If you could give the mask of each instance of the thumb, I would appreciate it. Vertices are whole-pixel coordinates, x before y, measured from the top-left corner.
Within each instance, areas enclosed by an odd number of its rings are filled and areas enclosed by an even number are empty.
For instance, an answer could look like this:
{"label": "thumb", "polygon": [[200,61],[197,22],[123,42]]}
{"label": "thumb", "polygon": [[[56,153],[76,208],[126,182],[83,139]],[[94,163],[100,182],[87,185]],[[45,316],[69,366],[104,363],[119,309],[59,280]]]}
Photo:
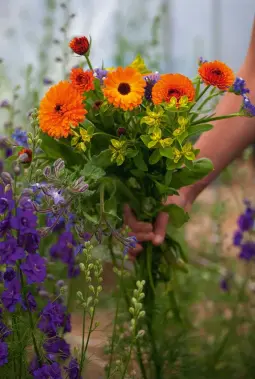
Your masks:
{"label": "thumb", "polygon": [[167,213],[163,212],[162,212],[158,214],[156,221],[154,225],[154,236],[153,241],[152,241],[154,245],[158,245],[162,244],[165,238],[167,225],[168,223],[169,217]]}

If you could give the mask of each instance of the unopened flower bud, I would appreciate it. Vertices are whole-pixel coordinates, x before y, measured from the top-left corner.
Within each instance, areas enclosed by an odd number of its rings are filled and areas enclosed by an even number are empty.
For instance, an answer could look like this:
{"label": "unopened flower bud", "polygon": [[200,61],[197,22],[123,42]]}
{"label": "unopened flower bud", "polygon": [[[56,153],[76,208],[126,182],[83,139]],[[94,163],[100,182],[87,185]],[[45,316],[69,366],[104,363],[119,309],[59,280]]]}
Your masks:
{"label": "unopened flower bud", "polygon": [[145,331],[144,330],[140,330],[137,335],[138,338],[142,338],[145,334]]}
{"label": "unopened flower bud", "polygon": [[126,129],[124,127],[120,127],[119,129],[118,127],[117,134],[120,138],[121,135],[125,135],[126,133]]}
{"label": "unopened flower bud", "polygon": [[48,178],[51,174],[51,168],[48,166],[46,166],[43,171],[43,175]]}
{"label": "unopened flower bud", "polygon": [[13,167],[13,171],[15,175],[15,176],[19,176],[21,172],[20,166],[17,164]]}
{"label": "unopened flower bud", "polygon": [[24,163],[31,163],[32,159],[32,151],[29,149],[25,149],[27,148],[23,149],[18,153],[19,159],[18,157],[19,162]]}
{"label": "unopened flower bud", "polygon": [[54,172],[57,177],[59,176],[64,169],[65,167],[65,162],[60,158],[56,160],[53,165],[54,169]]}
{"label": "unopened flower bud", "polygon": [[81,271],[84,272],[85,270],[85,265],[82,263],[80,263],[79,266]]}
{"label": "unopened flower bud", "polygon": [[80,37],[76,37],[71,40],[69,44],[69,46],[73,51],[75,53],[79,55],[84,55],[88,53],[90,46],[88,39],[84,36]]}
{"label": "unopened flower bud", "polygon": [[11,184],[13,180],[11,176],[8,172],[2,172],[1,177],[3,181],[7,184]]}
{"label": "unopened flower bud", "polygon": [[56,286],[60,288],[64,286],[64,284],[65,284],[63,280],[58,280],[56,284]]}

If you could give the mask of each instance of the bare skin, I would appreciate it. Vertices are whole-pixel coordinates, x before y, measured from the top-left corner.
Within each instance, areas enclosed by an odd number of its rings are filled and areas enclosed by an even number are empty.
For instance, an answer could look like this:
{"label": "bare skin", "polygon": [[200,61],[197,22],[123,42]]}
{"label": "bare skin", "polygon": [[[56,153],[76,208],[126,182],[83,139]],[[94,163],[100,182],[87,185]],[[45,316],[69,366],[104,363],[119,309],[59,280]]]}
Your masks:
{"label": "bare skin", "polygon": [[[241,117],[237,117],[214,122],[214,126],[212,130],[203,134],[195,144],[195,148],[200,150],[198,157],[208,157],[212,162],[214,167],[214,171],[200,181],[190,186],[182,188],[179,196],[169,196],[166,203],[169,204],[173,203],[178,205],[189,211],[193,203],[197,197],[219,174],[224,168],[228,165],[248,146],[255,141],[255,123],[254,118]],[[136,236],[139,243],[130,253],[130,258],[132,259],[143,250],[141,242],[150,241],[155,245],[159,245],[163,243],[166,233],[166,229],[169,219],[167,213],[159,213],[154,224],[142,222],[136,219],[134,214],[127,204],[124,208],[124,223],[129,226],[132,230],[131,234]],[[253,104],[255,103],[255,21],[254,21],[250,43],[246,57],[237,75],[246,80],[247,86],[250,90],[249,97]],[[231,113],[238,112],[242,101],[241,97],[228,92],[221,100],[216,109],[216,116],[226,115]]]}

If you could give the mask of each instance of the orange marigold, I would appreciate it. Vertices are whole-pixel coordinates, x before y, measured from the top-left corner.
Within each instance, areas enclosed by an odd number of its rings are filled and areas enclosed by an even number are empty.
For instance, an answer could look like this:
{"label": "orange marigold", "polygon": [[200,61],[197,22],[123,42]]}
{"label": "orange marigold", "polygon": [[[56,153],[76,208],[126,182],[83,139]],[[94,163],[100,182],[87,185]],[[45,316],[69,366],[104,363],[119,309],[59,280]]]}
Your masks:
{"label": "orange marigold", "polygon": [[39,109],[39,124],[42,131],[55,138],[68,137],[72,132],[70,127],[77,127],[84,119],[87,112],[84,107],[82,94],[74,88],[68,81],[61,81],[49,89],[41,101]]}
{"label": "orange marigold", "polygon": [[84,72],[82,68],[72,68],[70,76],[70,80],[73,86],[81,93],[90,91],[95,89],[93,72],[91,71],[85,71]]}
{"label": "orange marigold", "polygon": [[226,90],[234,84],[235,78],[234,71],[233,73],[232,69],[222,62],[218,61],[215,61],[211,62],[206,62],[201,65],[198,70],[198,72],[203,82],[207,85],[211,85],[216,87],[221,90]]}
{"label": "orange marigold", "polygon": [[90,45],[89,40],[84,36],[80,37],[76,37],[71,40],[69,44],[69,46],[73,51],[74,52],[79,55],[84,55],[89,51]]}
{"label": "orange marigold", "polygon": [[195,89],[190,79],[183,75],[179,74],[164,74],[166,75],[161,75],[161,79],[155,84],[152,90],[152,100],[154,104],[160,104],[164,102],[170,102],[171,98],[175,97],[177,100],[177,104],[181,97],[187,96],[189,102],[193,102],[195,95]]}
{"label": "orange marigold", "polygon": [[136,70],[130,67],[125,68],[119,67],[115,71],[109,72],[104,82],[105,87],[103,91],[105,96],[108,100],[108,102],[112,104],[116,107],[122,108],[124,110],[131,110],[141,104],[143,99],[144,90],[146,83],[142,75]]}

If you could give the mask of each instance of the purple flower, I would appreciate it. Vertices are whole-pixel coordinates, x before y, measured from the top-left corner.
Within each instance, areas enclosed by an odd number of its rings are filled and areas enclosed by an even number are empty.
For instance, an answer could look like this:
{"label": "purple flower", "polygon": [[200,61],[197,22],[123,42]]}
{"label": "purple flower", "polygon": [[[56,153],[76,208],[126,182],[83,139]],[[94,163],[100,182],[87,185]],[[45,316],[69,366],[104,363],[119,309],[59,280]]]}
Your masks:
{"label": "purple flower", "polygon": [[20,235],[18,237],[18,244],[19,246],[23,246],[26,251],[30,254],[34,253],[38,250],[40,241],[40,237],[37,231],[36,231],[33,233],[26,234]]}
{"label": "purple flower", "polygon": [[20,234],[25,234],[34,233],[37,225],[37,216],[30,210],[26,210],[19,208],[17,208],[17,216],[11,218],[11,225],[13,229],[19,230]]}
{"label": "purple flower", "polygon": [[73,264],[74,262],[74,249],[76,245],[73,235],[71,232],[63,232],[60,236],[56,244],[52,246],[50,250],[50,254],[53,258],[62,260],[62,262],[69,264]]}
{"label": "purple flower", "polygon": [[79,366],[78,362],[76,358],[72,358],[70,361],[68,368],[66,365],[64,368],[67,374],[69,379],[82,379],[82,375],[81,377],[79,370]]}
{"label": "purple flower", "polygon": [[66,313],[66,309],[62,304],[49,302],[44,308],[42,312],[41,313],[40,318],[38,323],[38,327],[41,331],[49,336],[55,336],[59,327],[65,327],[66,321],[67,319],[67,325],[69,319],[67,314]]}
{"label": "purple flower", "polygon": [[4,241],[0,242],[0,263],[2,264],[6,264],[15,265],[17,261],[18,260],[24,258],[25,254],[24,250],[21,246],[20,248],[17,244],[17,240],[13,237],[10,237]]}
{"label": "purple flower", "polygon": [[100,83],[102,86],[104,78],[106,78],[108,73],[108,71],[103,69],[97,68],[95,69],[94,70],[94,76],[98,79],[100,80]]}
{"label": "purple flower", "polygon": [[6,271],[5,272],[3,277],[5,282],[5,287],[8,287],[8,283],[12,281],[16,276],[16,272],[11,267],[7,267]]}
{"label": "purple flower", "polygon": [[49,78],[45,77],[43,80],[43,84],[46,85],[50,85],[54,83],[53,80],[52,80]]}
{"label": "purple flower", "polygon": [[80,269],[78,265],[75,265],[71,263],[71,264],[68,265],[68,276],[69,278],[73,278],[79,276],[80,272]]}
{"label": "purple flower", "polygon": [[244,214],[240,215],[238,221],[238,225],[241,231],[246,231],[251,230],[254,224],[254,212],[248,209]]}
{"label": "purple flower", "polygon": [[53,231],[58,231],[64,228],[65,224],[65,220],[63,216],[54,215],[53,213],[48,213],[46,217],[46,226],[48,227],[52,227],[54,225]]}
{"label": "purple flower", "polygon": [[50,196],[53,201],[55,205],[57,205],[65,203],[65,200],[63,196],[62,197],[63,190],[59,190],[53,187],[43,187],[42,189],[45,195]]}
{"label": "purple flower", "polygon": [[242,231],[241,233],[238,229],[237,231],[235,231],[233,238],[233,243],[235,246],[239,246],[241,245],[242,239],[243,238]]}
{"label": "purple flower", "polygon": [[222,278],[220,282],[220,286],[222,290],[222,291],[226,292],[229,291],[230,287],[229,286],[229,281],[228,279],[230,278],[224,277],[226,278]]}
{"label": "purple flower", "polygon": [[253,258],[255,257],[255,244],[252,242],[246,242],[248,243],[244,243],[241,247],[241,251],[239,255],[239,258],[243,260],[249,261]]}
{"label": "purple flower", "polygon": [[8,347],[7,343],[3,342],[0,342],[0,366],[2,366],[7,363],[8,363]]}
{"label": "purple flower", "polygon": [[37,369],[38,370],[33,371],[33,378],[44,379],[62,379],[60,366],[59,365],[57,362],[55,362],[50,365],[48,365],[44,364],[42,367]]}
{"label": "purple flower", "polygon": [[252,104],[249,98],[245,95],[243,95],[243,103],[242,108],[244,112],[245,115],[247,116],[254,117],[255,115],[255,105]]}
{"label": "purple flower", "polygon": [[24,302],[24,300],[22,305],[24,310],[27,310],[27,306],[32,312],[36,310],[37,306],[37,304],[33,295],[29,292],[28,294],[27,292],[26,298],[26,302]]}
{"label": "purple flower", "polygon": [[13,155],[13,151],[12,148],[9,147],[5,149],[5,157],[8,158]]}
{"label": "purple flower", "polygon": [[28,284],[36,283],[40,283],[44,281],[46,277],[46,266],[45,259],[43,258],[38,254],[30,254],[26,257],[26,261],[20,265],[20,267],[24,274],[26,275]]}
{"label": "purple flower", "polygon": [[129,249],[135,248],[137,244],[137,238],[135,236],[131,236],[126,238],[125,238],[123,242],[124,244],[124,249],[123,254],[126,255],[128,253]]}
{"label": "purple flower", "polygon": [[205,60],[202,56],[200,56],[198,61],[198,65],[200,66],[205,63],[209,61]]}
{"label": "purple flower", "polygon": [[[1,221],[0,222],[0,238],[4,238],[3,237],[7,232],[10,228],[11,227],[10,222],[10,217],[8,216],[7,218]],[[0,246],[0,250],[1,252],[1,248]]]}
{"label": "purple flower", "polygon": [[154,86],[158,81],[160,78],[160,77],[159,73],[156,73],[145,76],[144,78],[146,82],[145,93],[145,98],[149,101],[151,101],[152,97],[152,90]]}
{"label": "purple flower", "polygon": [[0,341],[3,342],[5,338],[6,338],[12,333],[3,322],[0,321]]}
{"label": "purple flower", "polygon": [[246,84],[245,80],[239,77],[237,77],[230,91],[235,93],[237,95],[245,95],[245,94],[250,92],[250,91],[247,87],[246,89]]}
{"label": "purple flower", "polygon": [[1,183],[0,185],[0,214],[4,214],[7,210],[10,211],[14,208],[14,203],[12,191],[11,189],[5,192],[5,188]]}
{"label": "purple flower", "polygon": [[8,288],[2,293],[1,298],[2,302],[7,310],[10,312],[14,312],[15,310],[16,304],[21,302],[20,284],[18,280],[16,279],[13,280],[13,281],[8,284]]}
{"label": "purple flower", "polygon": [[56,336],[55,337],[49,338],[43,345],[44,350],[47,352],[47,356],[52,360],[55,360],[59,358],[63,360],[67,359],[70,355],[70,346],[63,338]]}
{"label": "purple flower", "polygon": [[27,132],[21,128],[16,128],[13,133],[12,135],[12,139],[17,143],[17,145],[25,147],[28,147],[28,141]]}
{"label": "purple flower", "polygon": [[4,100],[0,102],[0,108],[10,108],[10,104],[8,100]]}

